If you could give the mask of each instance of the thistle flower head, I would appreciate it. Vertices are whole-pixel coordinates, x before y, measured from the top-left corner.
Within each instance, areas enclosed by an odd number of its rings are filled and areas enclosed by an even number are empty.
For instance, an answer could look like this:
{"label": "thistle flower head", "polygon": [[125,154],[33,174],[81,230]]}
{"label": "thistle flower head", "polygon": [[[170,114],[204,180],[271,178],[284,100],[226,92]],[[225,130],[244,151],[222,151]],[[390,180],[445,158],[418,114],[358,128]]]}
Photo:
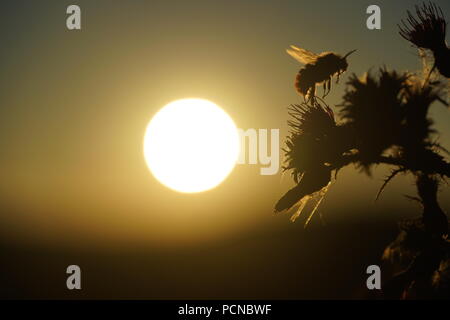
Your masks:
{"label": "thistle flower head", "polygon": [[429,82],[422,84],[419,80],[411,81],[408,79],[405,89],[404,100],[404,110],[405,118],[403,126],[403,136],[401,144],[404,146],[409,145],[419,146],[430,142],[431,134],[435,132],[432,128],[433,121],[427,116],[431,105],[436,102],[440,102],[446,106],[448,105],[444,98],[445,93],[445,89],[440,82],[436,81],[431,83]]}
{"label": "thistle flower head", "polygon": [[333,111],[325,104],[321,104],[315,99],[305,102],[299,105],[290,105],[289,112],[291,118],[288,122],[291,129],[290,136],[287,138],[285,152],[286,157],[284,170],[292,170],[292,174],[295,182],[297,183],[304,172],[309,170],[313,170],[325,165],[328,158],[332,142],[330,141],[333,137],[333,132],[336,127]]}
{"label": "thistle flower head", "polygon": [[354,127],[355,133],[358,140],[357,148],[359,152],[360,164],[368,170],[370,165],[388,148],[397,142],[404,113],[403,102],[404,90],[406,86],[407,73],[399,74],[394,71],[388,71],[385,69],[380,69],[378,78],[367,72],[361,79],[353,74],[347,83],[348,87],[343,97],[343,103],[339,106],[342,108],[340,113],[343,119]]}
{"label": "thistle flower head", "polygon": [[405,39],[409,41],[414,45],[420,48],[435,50],[440,47],[445,46],[446,28],[447,23],[440,8],[433,3],[425,4],[425,3],[420,6],[415,6],[416,17],[408,10],[408,18],[399,25],[399,34]]}

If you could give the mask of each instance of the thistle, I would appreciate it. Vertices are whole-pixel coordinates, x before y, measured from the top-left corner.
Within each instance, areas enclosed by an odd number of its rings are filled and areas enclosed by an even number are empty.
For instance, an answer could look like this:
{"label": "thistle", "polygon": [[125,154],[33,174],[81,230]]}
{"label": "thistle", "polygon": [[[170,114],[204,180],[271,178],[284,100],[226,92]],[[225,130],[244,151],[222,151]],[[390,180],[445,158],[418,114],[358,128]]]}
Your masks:
{"label": "thistle", "polygon": [[[298,209],[291,219],[295,221],[310,200],[315,199],[316,203],[306,220],[305,227],[313,216],[330,186],[333,177],[342,167],[353,164],[362,168],[369,174],[372,166],[381,164],[389,166],[392,171],[380,188],[377,198],[393,178],[400,173],[413,175],[418,194],[407,198],[417,201],[422,207],[421,219],[411,219],[400,224],[400,236],[386,248],[382,259],[400,263],[400,271],[383,286],[384,296],[388,298],[403,298],[436,295],[445,296],[445,288],[449,288],[450,243],[448,239],[449,228],[447,216],[438,203],[437,196],[441,182],[450,177],[450,164],[444,156],[448,153],[435,138],[435,131],[429,112],[431,105],[437,102],[447,105],[444,96],[445,87],[438,81],[428,81],[408,73],[400,73],[383,68],[375,75],[367,72],[363,77],[350,76],[339,112],[341,122],[337,121],[331,108],[321,99],[317,98],[289,108],[290,119],[288,123],[291,129],[285,148],[286,161],[283,170],[290,170],[296,186],[289,190],[275,205],[275,212],[287,210],[298,204]],[[433,51],[437,68],[445,75],[450,59],[440,60],[444,51],[449,51],[445,43],[445,31],[446,23],[439,8],[431,4],[416,8],[418,20],[408,13],[409,28],[404,22],[400,34],[419,47]]]}
{"label": "thistle", "polygon": [[410,42],[415,46],[419,48],[431,50],[433,53],[435,61],[429,75],[431,75],[432,72],[436,67],[442,75],[448,78],[450,77],[450,50],[445,42],[447,21],[445,19],[442,11],[439,7],[432,3],[427,4],[423,3],[421,7],[417,6],[415,8],[417,18],[409,11],[407,11],[408,17],[406,21],[401,21],[401,25],[399,25],[399,34],[405,39]]}

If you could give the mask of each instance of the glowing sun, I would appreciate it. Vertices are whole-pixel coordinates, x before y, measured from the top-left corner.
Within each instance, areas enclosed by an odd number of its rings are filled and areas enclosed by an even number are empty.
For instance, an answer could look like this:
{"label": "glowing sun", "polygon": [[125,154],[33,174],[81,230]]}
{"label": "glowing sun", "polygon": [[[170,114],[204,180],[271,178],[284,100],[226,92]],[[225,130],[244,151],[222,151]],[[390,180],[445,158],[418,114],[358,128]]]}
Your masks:
{"label": "glowing sun", "polygon": [[151,172],[159,182],[172,189],[180,192],[191,193],[204,191],[216,187],[228,176],[235,166],[239,152],[239,137],[237,129],[233,121],[227,113],[214,103],[201,99],[182,99],[170,103],[157,112],[148,125],[144,140],[144,154],[146,162]]}

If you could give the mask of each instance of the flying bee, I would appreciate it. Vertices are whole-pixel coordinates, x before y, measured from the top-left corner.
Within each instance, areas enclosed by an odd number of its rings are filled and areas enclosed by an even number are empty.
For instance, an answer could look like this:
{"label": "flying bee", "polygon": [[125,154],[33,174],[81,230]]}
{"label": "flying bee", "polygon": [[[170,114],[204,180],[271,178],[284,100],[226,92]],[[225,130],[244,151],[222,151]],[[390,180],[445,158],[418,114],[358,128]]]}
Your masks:
{"label": "flying bee", "polygon": [[297,92],[309,100],[310,98],[315,96],[316,88],[316,84],[323,83],[324,97],[330,92],[332,77],[336,75],[337,77],[336,83],[339,83],[339,76],[347,70],[348,64],[346,58],[357,50],[352,50],[343,57],[333,52],[324,52],[320,54],[316,54],[307,50],[291,45],[287,52],[288,54],[301,63],[306,65],[302,68],[301,68],[296,77],[295,86]]}

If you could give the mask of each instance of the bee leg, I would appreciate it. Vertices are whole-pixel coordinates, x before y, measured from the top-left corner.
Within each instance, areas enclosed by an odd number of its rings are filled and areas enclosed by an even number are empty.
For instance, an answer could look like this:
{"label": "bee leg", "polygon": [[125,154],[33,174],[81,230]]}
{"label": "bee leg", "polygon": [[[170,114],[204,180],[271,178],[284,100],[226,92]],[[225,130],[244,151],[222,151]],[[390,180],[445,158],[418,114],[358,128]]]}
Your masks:
{"label": "bee leg", "polygon": [[312,94],[311,92],[311,99],[315,100],[316,90],[316,86],[315,83],[311,90]]}
{"label": "bee leg", "polygon": [[339,82],[339,78],[341,73],[338,73],[337,75],[336,84],[340,83]]}
{"label": "bee leg", "polygon": [[324,89],[324,93],[322,97],[323,98],[325,98],[328,94],[329,81],[327,79],[324,83],[323,87]]}
{"label": "bee leg", "polygon": [[305,102],[308,103],[310,101],[312,93],[312,87],[309,87],[306,92],[305,98]]}
{"label": "bee leg", "polygon": [[326,94],[327,95],[330,93],[331,89],[332,78],[330,77],[326,82],[328,90]]}
{"label": "bee leg", "polygon": [[328,81],[328,91],[327,96],[329,94],[331,90],[332,78],[330,77]]}
{"label": "bee leg", "polygon": [[309,100],[310,96],[310,89],[309,87],[303,95],[304,101],[306,104]]}
{"label": "bee leg", "polygon": [[331,91],[332,81],[333,81],[332,77],[330,77],[329,82],[328,89],[329,87],[329,93]]}

